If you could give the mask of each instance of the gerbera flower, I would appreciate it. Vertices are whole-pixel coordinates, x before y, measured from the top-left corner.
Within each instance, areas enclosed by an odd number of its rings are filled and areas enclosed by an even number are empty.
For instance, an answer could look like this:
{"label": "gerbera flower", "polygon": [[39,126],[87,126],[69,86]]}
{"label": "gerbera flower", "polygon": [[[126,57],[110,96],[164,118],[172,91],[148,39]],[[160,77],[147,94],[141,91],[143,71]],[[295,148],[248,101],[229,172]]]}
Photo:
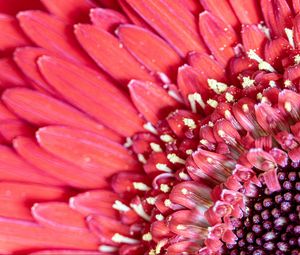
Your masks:
{"label": "gerbera flower", "polygon": [[300,2],[296,0],[217,0],[127,0],[94,2],[85,0],[42,0],[38,1],[18,1],[12,6],[0,1],[0,9],[4,12],[0,17],[1,80],[2,97],[0,107],[1,158],[0,173],[0,254],[119,254],[123,255],[230,254],[300,254],[300,146],[300,94],[299,90],[300,38]]}

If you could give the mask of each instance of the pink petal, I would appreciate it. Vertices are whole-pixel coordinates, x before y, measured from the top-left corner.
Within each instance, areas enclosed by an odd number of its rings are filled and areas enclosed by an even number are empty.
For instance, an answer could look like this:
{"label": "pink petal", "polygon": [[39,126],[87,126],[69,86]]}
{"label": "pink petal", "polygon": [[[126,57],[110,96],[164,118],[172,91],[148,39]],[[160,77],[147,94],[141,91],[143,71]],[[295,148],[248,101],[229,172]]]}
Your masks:
{"label": "pink petal", "polygon": [[26,45],[30,43],[26,37],[24,35],[18,24],[17,20],[13,17],[4,14],[0,14],[0,24],[1,28],[0,43],[0,50],[3,51],[10,51],[17,47]]}
{"label": "pink petal", "polygon": [[85,22],[89,20],[88,18],[89,10],[95,6],[90,0],[70,0],[66,1],[56,0],[40,0],[43,4],[48,10],[48,11],[56,16],[66,20],[68,23]]}
{"label": "pink petal", "polygon": [[78,44],[73,34],[72,27],[68,27],[63,21],[58,18],[54,16],[41,11],[33,10],[35,11],[28,11],[20,12],[17,16],[21,26],[24,31],[37,45],[50,51],[56,53],[69,59],[75,62],[81,62],[88,65],[93,65],[90,61],[86,56],[80,49]]}
{"label": "pink petal", "polygon": [[32,165],[42,170],[46,173],[60,180],[70,186],[82,189],[91,189],[103,187],[107,185],[105,181],[101,172],[97,173],[93,173],[85,171],[85,169],[79,167],[73,164],[60,159],[47,152],[41,148],[30,138],[23,137],[19,137],[14,140],[13,145],[19,155]]}
{"label": "pink petal", "polygon": [[0,101],[0,119],[1,121],[6,120],[14,120],[18,119],[18,117],[8,110],[6,106],[3,104],[4,103]]}
{"label": "pink petal", "polygon": [[128,19],[122,14],[117,11],[109,9],[97,8],[95,8],[90,10],[90,14],[91,20],[94,25],[99,27],[106,31],[113,32],[120,24],[129,23]]}
{"label": "pink petal", "polygon": [[235,29],[239,29],[240,24],[236,16],[227,0],[200,0],[201,3],[205,10],[209,11],[211,13],[215,16],[219,18],[226,24],[227,24]]}
{"label": "pink petal", "polygon": [[156,125],[158,121],[166,116],[171,110],[176,109],[179,105],[179,103],[169,96],[167,92],[161,87],[154,83],[132,80],[128,86],[130,91],[131,97],[138,110],[139,110],[148,121]]}
{"label": "pink petal", "polygon": [[72,163],[89,171],[101,173],[104,177],[108,177],[112,174],[121,170],[135,170],[139,168],[138,164],[135,158],[121,145],[109,140],[105,137],[88,132],[72,128],[59,126],[50,126],[39,129],[36,136],[39,143],[46,150],[60,158]]}
{"label": "pink petal", "polygon": [[130,136],[137,132],[142,130],[142,121],[133,107],[129,99],[124,92],[117,88],[109,81],[104,77],[90,69],[83,66],[77,66],[57,58],[47,57],[43,57],[39,59],[39,66],[42,73],[50,84],[69,102],[96,119],[101,123],[124,136]]}
{"label": "pink petal", "polygon": [[17,48],[14,52],[14,60],[23,73],[24,73],[31,82],[34,88],[35,88],[40,91],[47,92],[51,94],[56,94],[56,93],[45,81],[41,75],[36,64],[36,60],[42,55],[47,54],[51,53],[50,52],[46,50],[41,48],[29,47],[23,47],[21,48]]}
{"label": "pink petal", "polygon": [[267,172],[263,174],[263,175],[266,185],[271,192],[273,192],[281,190],[281,187],[277,176],[277,172],[274,168],[274,170],[267,171]]}
{"label": "pink petal", "polygon": [[[173,1],[164,1],[126,0],[127,3],[152,27],[183,57],[190,51],[194,50],[201,52],[206,52],[206,49],[195,28],[194,23],[195,21],[191,14],[186,13],[189,10],[185,10],[179,6],[177,2]],[[180,17],[182,17],[188,18],[186,19]]]}
{"label": "pink petal", "polygon": [[77,211],[86,216],[99,214],[104,216],[111,217],[113,218],[117,216],[117,212],[112,206],[115,202],[115,201],[119,199],[117,195],[114,192],[106,190],[97,190],[93,191],[89,191],[84,193],[81,193],[73,197],[71,197],[69,203],[71,208],[75,209]]}
{"label": "pink petal", "polygon": [[75,26],[75,33],[81,45],[100,67],[114,78],[124,84],[127,84],[132,78],[152,81],[153,77],[148,73],[144,66],[140,64],[132,57],[118,40],[118,39],[106,31],[95,26],[89,25],[85,25],[81,24]]}
{"label": "pink petal", "polygon": [[294,13],[298,14],[296,13],[299,13],[300,9],[300,0],[292,0],[292,4],[294,12]]}
{"label": "pink petal", "polygon": [[266,152],[261,149],[251,149],[247,154],[247,158],[251,165],[262,171],[270,171],[276,168],[276,164],[275,160],[272,155]]}
{"label": "pink petal", "polygon": [[36,203],[32,208],[32,212],[33,216],[37,221],[41,225],[46,227],[55,229],[59,231],[62,230],[75,231],[79,233],[87,231],[85,220],[83,215],[69,207],[67,203],[61,202],[45,202],[43,203]]}
{"label": "pink petal", "polygon": [[213,58],[209,55],[204,53],[192,52],[191,52],[188,57],[188,63],[204,76],[207,79],[214,79],[220,82],[226,82],[226,76],[224,68]]}
{"label": "pink petal", "polygon": [[255,25],[244,25],[241,32],[242,36],[242,40],[245,50],[247,53],[251,50],[254,50],[256,54],[257,54],[261,57],[265,56],[264,55],[264,48],[265,44],[268,40],[265,34]]}
{"label": "pink petal", "polygon": [[28,164],[17,155],[13,150],[8,147],[1,145],[0,148],[0,171],[2,180],[11,181],[19,181],[36,183],[54,185],[61,185],[61,182],[49,176],[38,169],[35,168]]}
{"label": "pink petal", "polygon": [[1,88],[14,87],[27,87],[28,85],[23,75],[19,70],[13,61],[9,58],[2,58],[0,61],[0,71],[1,69],[0,78],[0,86]]}
{"label": "pink petal", "polygon": [[257,0],[230,0],[230,4],[239,20],[241,24],[257,24],[262,21],[261,13],[258,2]]}
{"label": "pink petal", "polygon": [[1,135],[5,138],[6,141],[11,142],[15,137],[23,135],[26,136],[31,136],[34,134],[34,130],[31,126],[24,122],[19,120],[6,120],[0,122],[0,131]]}
{"label": "pink petal", "polygon": [[60,231],[54,230],[47,228],[42,227],[35,223],[28,221],[19,220],[15,220],[8,218],[0,218],[0,253],[4,254],[16,252],[21,252],[25,250],[33,250],[49,248],[57,248],[59,247],[67,249],[85,249],[96,250],[98,246],[98,240],[94,236],[89,233],[80,233],[80,235],[75,231]]}
{"label": "pink petal", "polygon": [[69,105],[65,104],[65,103],[54,98],[38,92],[27,89],[16,89],[18,88],[6,90],[2,95],[2,99],[10,109],[22,118],[29,122],[39,126],[52,125],[65,125],[79,128],[97,133],[107,137],[109,139],[120,142],[122,140],[110,130],[106,129],[100,124],[91,119],[81,112]]}
{"label": "pink petal", "polygon": [[42,9],[43,7],[39,0],[22,1],[18,0],[10,0],[9,2],[6,0],[0,0],[0,12],[3,13],[7,13],[11,15],[14,15],[18,13],[19,11],[29,9]]}
{"label": "pink petal", "polygon": [[292,24],[292,14],[288,4],[285,0],[261,0],[261,7],[264,18],[265,21],[267,26],[271,31],[274,36],[284,36],[285,34],[284,28],[291,28]]}
{"label": "pink petal", "polygon": [[154,72],[161,72],[174,79],[174,74],[181,62],[180,58],[174,50],[164,41],[153,33],[145,29],[141,28],[137,26],[129,25],[121,25],[118,30],[118,35],[121,41],[124,45],[131,53],[138,60],[150,70]]}
{"label": "pink petal", "polygon": [[28,220],[33,220],[30,209],[31,205],[35,202],[43,202],[50,201],[54,200],[59,201],[67,198],[67,192],[62,188],[57,187],[34,184],[29,184],[13,182],[3,182],[3,180],[0,184],[0,215],[6,217]]}
{"label": "pink petal", "polygon": [[96,251],[80,250],[67,250],[63,249],[65,250],[44,250],[36,252],[31,253],[28,255],[71,255],[69,254],[76,255],[105,255],[105,253],[101,253]]}
{"label": "pink petal", "polygon": [[212,53],[218,62],[224,66],[226,66],[229,60],[234,56],[234,52],[232,47],[237,41],[237,37],[232,27],[225,23],[220,19],[212,14],[208,12],[202,12],[199,17],[199,25],[201,34],[205,42]]}

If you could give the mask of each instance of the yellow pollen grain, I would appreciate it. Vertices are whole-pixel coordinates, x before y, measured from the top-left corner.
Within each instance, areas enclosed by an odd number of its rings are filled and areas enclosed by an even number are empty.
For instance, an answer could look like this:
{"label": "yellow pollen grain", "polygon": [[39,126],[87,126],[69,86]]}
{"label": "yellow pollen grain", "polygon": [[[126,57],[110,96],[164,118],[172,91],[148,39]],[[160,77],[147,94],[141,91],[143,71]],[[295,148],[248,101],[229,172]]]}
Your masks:
{"label": "yellow pollen grain", "polygon": [[221,94],[226,91],[228,87],[227,84],[220,82],[216,81],[218,80],[212,79],[208,79],[207,82],[210,88],[217,94]]}
{"label": "yellow pollen grain", "polygon": [[188,126],[190,129],[196,129],[197,126],[196,125],[195,121],[193,119],[187,118],[183,118],[184,125]]}
{"label": "yellow pollen grain", "polygon": [[175,141],[173,137],[167,134],[163,134],[165,135],[161,135],[160,138],[163,142],[167,143],[174,142]]}
{"label": "yellow pollen grain", "polygon": [[160,145],[153,142],[151,142],[150,145],[151,149],[155,152],[162,152],[162,149]]}
{"label": "yellow pollen grain", "polygon": [[217,101],[212,99],[208,99],[207,102],[207,104],[211,106],[212,108],[216,108],[218,106],[218,102]]}
{"label": "yellow pollen grain", "polygon": [[248,75],[247,77],[243,77],[243,81],[242,84],[243,88],[247,88],[253,86],[255,82],[255,80],[251,79]]}

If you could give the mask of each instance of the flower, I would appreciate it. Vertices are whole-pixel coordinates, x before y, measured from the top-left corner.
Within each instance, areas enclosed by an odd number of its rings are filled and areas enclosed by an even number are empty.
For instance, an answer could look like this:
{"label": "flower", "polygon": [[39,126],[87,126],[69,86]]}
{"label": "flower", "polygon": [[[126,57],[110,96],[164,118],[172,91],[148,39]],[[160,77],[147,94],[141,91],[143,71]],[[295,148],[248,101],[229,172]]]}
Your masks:
{"label": "flower", "polygon": [[299,161],[300,95],[299,88],[300,6],[297,0],[231,0],[227,1],[203,0],[160,1],[140,0],[99,1],[99,6],[87,0],[41,0],[42,6],[36,1],[9,7],[1,2],[0,9],[16,16],[0,15],[1,82],[2,94],[0,109],[1,156],[0,211],[0,252],[4,254],[119,254],[123,255],[230,254],[300,254],[300,184]]}

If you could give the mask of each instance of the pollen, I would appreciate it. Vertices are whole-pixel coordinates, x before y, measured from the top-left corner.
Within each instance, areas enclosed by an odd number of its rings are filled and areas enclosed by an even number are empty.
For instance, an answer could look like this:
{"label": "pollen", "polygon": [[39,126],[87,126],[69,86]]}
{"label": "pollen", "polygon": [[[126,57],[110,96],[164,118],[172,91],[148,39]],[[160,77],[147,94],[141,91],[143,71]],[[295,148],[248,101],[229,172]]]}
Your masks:
{"label": "pollen", "polygon": [[171,192],[170,191],[171,189],[169,185],[165,184],[161,184],[160,186],[160,190],[165,193]]}
{"label": "pollen", "polygon": [[292,29],[284,28],[286,29],[284,29],[288,39],[289,43],[292,47],[293,48],[295,48],[294,38],[294,34]]}
{"label": "pollen", "polygon": [[292,104],[289,102],[285,102],[284,107],[287,112],[291,112],[292,110]]}
{"label": "pollen", "polygon": [[180,158],[181,157],[179,157],[174,153],[170,153],[172,154],[168,154],[167,157],[170,162],[174,164],[177,163],[181,164],[185,164],[185,160]]}
{"label": "pollen", "polygon": [[141,182],[133,182],[133,187],[137,190],[143,191],[147,191],[151,190],[151,188],[145,184]]}
{"label": "pollen", "polygon": [[118,233],[115,233],[112,238],[112,241],[116,243],[122,243],[131,244],[135,244],[139,242],[138,240],[127,237],[122,235]]}
{"label": "pollen", "polygon": [[168,172],[168,173],[172,172],[172,168],[171,170],[166,164],[157,163],[156,166],[157,169],[164,172]]}
{"label": "pollen", "polygon": [[247,88],[253,86],[255,82],[255,80],[251,79],[248,75],[247,77],[243,77],[242,87],[245,88]]}
{"label": "pollen", "polygon": [[193,119],[189,118],[183,118],[183,120],[184,124],[190,128],[191,129],[196,129],[197,126],[196,125],[195,121]]}
{"label": "pollen", "polygon": [[197,107],[196,103],[198,103],[201,107],[203,109],[205,108],[205,104],[200,94],[199,93],[196,93],[188,95],[188,100],[190,103],[190,107],[191,105],[192,112],[196,113],[197,111]]}
{"label": "pollen", "polygon": [[212,99],[208,99],[207,102],[207,104],[211,106],[212,108],[216,108],[218,106],[218,102],[217,101]]}
{"label": "pollen", "polygon": [[298,54],[294,57],[294,61],[296,65],[300,64],[300,54]]}
{"label": "pollen", "polygon": [[148,241],[148,242],[152,240],[152,236],[150,232],[147,233],[142,236],[142,240],[147,241]]}
{"label": "pollen", "polygon": [[165,135],[161,135],[160,138],[163,142],[167,143],[174,142],[175,141],[173,137],[167,134],[163,134]]}
{"label": "pollen", "polygon": [[154,142],[150,143],[150,145],[151,149],[155,152],[162,152],[163,151],[160,145],[156,143],[152,143]]}
{"label": "pollen", "polygon": [[121,202],[122,201],[116,200],[112,207],[117,210],[122,212],[126,212],[130,211],[130,208],[126,205]]}
{"label": "pollen", "polygon": [[147,123],[143,125],[144,129],[145,129],[152,133],[156,135],[157,133],[158,135],[158,133],[154,126],[149,122],[147,122]]}
{"label": "pollen", "polygon": [[218,80],[212,79],[208,79],[207,81],[210,88],[217,94],[221,94],[226,91],[228,87],[227,84],[220,82],[216,81]]}
{"label": "pollen", "polygon": [[226,101],[229,102],[233,102],[234,101],[234,97],[231,93],[227,92],[225,94]]}

